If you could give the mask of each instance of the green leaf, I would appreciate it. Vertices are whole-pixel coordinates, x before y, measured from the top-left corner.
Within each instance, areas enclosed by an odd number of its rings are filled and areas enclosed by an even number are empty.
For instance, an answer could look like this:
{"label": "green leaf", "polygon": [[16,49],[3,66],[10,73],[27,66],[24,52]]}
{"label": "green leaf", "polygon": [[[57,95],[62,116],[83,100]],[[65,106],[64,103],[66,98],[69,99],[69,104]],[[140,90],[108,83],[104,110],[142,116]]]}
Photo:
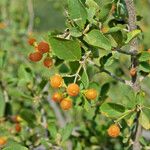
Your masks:
{"label": "green leaf", "polygon": [[80,0],[68,0],[68,9],[70,17],[81,29],[83,29],[86,22],[87,17],[87,13],[85,7]]}
{"label": "green leaf", "polygon": [[101,58],[100,58],[99,62],[101,66],[104,66],[107,62],[112,56],[112,54],[110,52],[108,55],[104,56]]}
{"label": "green leaf", "polygon": [[7,51],[0,51],[0,68],[3,68],[5,66],[7,57]]}
{"label": "green leaf", "polygon": [[88,113],[89,111],[91,107],[91,106],[88,100],[84,97],[84,103],[83,107]]}
{"label": "green leaf", "polygon": [[61,136],[62,134],[62,142],[66,141],[70,136],[72,133],[73,127],[74,127],[73,123],[69,123],[64,127],[66,128],[63,128],[62,132]]}
{"label": "green leaf", "polygon": [[21,145],[14,143],[13,143],[3,149],[4,150],[27,150],[29,149]]}
{"label": "green leaf", "polygon": [[48,125],[48,129],[52,137],[55,138],[57,134],[57,132],[56,123],[51,123],[51,121]]}
{"label": "green leaf", "polygon": [[36,119],[36,117],[33,111],[26,109],[22,109],[22,111],[20,113],[21,118],[25,120],[31,127],[33,127]]}
{"label": "green leaf", "polygon": [[113,118],[117,118],[122,115],[125,111],[125,107],[122,105],[114,103],[103,103],[100,108],[101,113],[108,117]]}
{"label": "green leaf", "polygon": [[89,83],[89,79],[85,68],[84,70],[81,77],[81,81],[86,89],[87,87],[88,89]]}
{"label": "green leaf", "polygon": [[109,29],[107,33],[113,33],[121,30],[121,28],[117,26],[118,27],[113,27]]}
{"label": "green leaf", "polygon": [[109,3],[105,5],[101,8],[100,12],[99,17],[100,20],[104,21],[108,18],[110,10],[111,10],[112,5],[113,4]]}
{"label": "green leaf", "polygon": [[79,37],[82,36],[82,32],[81,32],[75,27],[70,27],[70,32],[71,36],[75,37]]}
{"label": "green leaf", "polygon": [[108,93],[110,86],[110,84],[109,83],[105,83],[101,88],[100,95],[102,97],[106,96],[107,92]]}
{"label": "green leaf", "polygon": [[99,9],[99,7],[97,3],[93,0],[86,0],[85,4],[90,8],[95,8],[96,11],[100,10]]}
{"label": "green leaf", "polygon": [[139,70],[149,73],[150,71],[150,64],[147,62],[140,62]]}
{"label": "green leaf", "polygon": [[108,67],[112,65],[114,61],[114,58],[112,57],[110,57],[105,64],[105,67]]}
{"label": "green leaf", "polygon": [[3,94],[0,88],[0,117],[3,117],[5,109],[5,102]]}
{"label": "green leaf", "polygon": [[139,60],[140,62],[145,61],[146,61],[150,60],[150,53],[148,52],[142,52],[139,58]]}
{"label": "green leaf", "polygon": [[98,30],[95,29],[89,32],[90,33],[85,34],[84,40],[89,44],[93,46],[107,50],[111,50],[111,44],[109,40]]}
{"label": "green leaf", "polygon": [[33,79],[33,75],[31,69],[22,64],[22,66],[21,64],[18,70],[18,74],[19,80],[18,85],[26,84],[27,82],[31,82]]}
{"label": "green leaf", "polygon": [[73,61],[80,60],[81,56],[81,49],[78,41],[68,40],[63,39],[54,37],[50,37],[49,40],[54,53],[55,53],[55,55],[61,59],[68,61]]}
{"label": "green leaf", "polygon": [[127,44],[134,38],[138,36],[141,32],[141,30],[134,30],[130,32],[127,34],[127,41],[126,39],[125,44]]}
{"label": "green leaf", "polygon": [[139,122],[142,126],[144,128],[148,130],[149,128],[150,130],[150,123],[149,116],[147,116],[147,114],[143,111],[141,111],[140,118],[139,117]]}

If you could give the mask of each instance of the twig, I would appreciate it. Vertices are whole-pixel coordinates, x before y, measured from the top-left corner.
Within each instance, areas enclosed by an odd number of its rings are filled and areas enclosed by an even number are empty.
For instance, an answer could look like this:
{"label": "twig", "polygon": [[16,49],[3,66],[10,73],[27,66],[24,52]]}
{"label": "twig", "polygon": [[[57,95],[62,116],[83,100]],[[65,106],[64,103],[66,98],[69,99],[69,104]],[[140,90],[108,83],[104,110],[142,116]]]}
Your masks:
{"label": "twig", "polygon": [[125,51],[119,48],[117,48],[113,50],[123,54],[129,55],[133,56],[131,55],[136,55],[134,53],[129,51]]}
{"label": "twig", "polygon": [[34,15],[33,2],[32,0],[27,0],[27,4],[29,16],[29,22],[27,32],[30,33],[32,32],[34,23]]}
{"label": "twig", "polygon": [[88,52],[87,52],[83,58],[83,59],[80,63],[80,65],[75,75],[74,83],[76,83],[78,77],[81,70],[84,66],[86,62],[89,57],[89,56],[91,53],[91,51],[90,51]]}
{"label": "twig", "polygon": [[124,79],[120,78],[114,74],[105,69],[103,69],[102,72],[104,72],[116,80],[122,82],[122,83],[126,83]]}
{"label": "twig", "polygon": [[[134,4],[134,1],[132,0],[125,0],[126,7],[128,12],[128,23],[130,31],[136,30],[137,29],[136,20],[137,22],[136,17],[136,12]],[[134,68],[138,66],[138,59],[137,55],[138,51],[138,43],[137,38],[135,38],[131,41],[130,46],[130,52],[134,53],[136,55],[132,55],[131,58],[131,67]],[[137,131],[135,133],[135,138],[133,139],[134,141],[133,146],[133,150],[140,150],[141,148],[140,144],[139,139],[141,135],[141,132],[142,128],[140,124],[139,123],[138,118],[136,123],[137,125]],[[139,84],[137,79],[137,75],[136,75],[132,77],[132,87],[136,93],[137,92],[140,91],[140,84]]]}
{"label": "twig", "polygon": [[100,66],[99,66],[95,64],[93,65],[101,71],[99,72],[103,72],[107,74],[116,80],[126,84],[130,85],[129,82],[130,81],[127,81],[117,76],[109,71],[105,69],[100,69]]}

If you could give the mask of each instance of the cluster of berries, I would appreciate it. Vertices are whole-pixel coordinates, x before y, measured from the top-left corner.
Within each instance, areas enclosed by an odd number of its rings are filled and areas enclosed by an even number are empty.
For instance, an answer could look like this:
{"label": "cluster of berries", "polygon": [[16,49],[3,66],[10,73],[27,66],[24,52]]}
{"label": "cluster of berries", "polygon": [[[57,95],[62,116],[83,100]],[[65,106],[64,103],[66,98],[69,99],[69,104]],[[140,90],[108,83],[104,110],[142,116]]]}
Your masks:
{"label": "cluster of berries", "polygon": [[[54,102],[58,102],[60,103],[60,107],[64,110],[69,110],[72,106],[72,101],[71,97],[75,97],[79,95],[80,91],[80,87],[76,83],[72,83],[68,85],[65,89],[66,92],[64,94],[61,92],[55,92],[52,97],[52,100],[56,101]],[[53,89],[57,89],[63,87],[63,78],[58,74],[56,74],[50,78],[50,84]],[[83,92],[84,96],[89,100],[95,100],[97,98],[98,94],[96,90],[92,88],[93,89],[88,89]],[[67,94],[67,96],[64,95]]]}
{"label": "cluster of berries", "polygon": [[50,51],[51,53],[50,47],[48,43],[44,41],[42,41],[39,43],[36,42],[36,39],[32,38],[28,39],[28,44],[32,46],[34,46],[35,50],[35,52],[31,53],[30,53],[28,57],[30,61],[35,62],[41,61],[40,60],[44,57],[42,56],[46,53],[47,54],[43,61],[43,65],[48,68],[52,67],[53,65],[53,61],[51,57],[50,56]]}
{"label": "cluster of berries", "polygon": [[[17,133],[21,132],[22,128],[20,122],[23,120],[19,117],[21,116],[15,115],[17,116],[13,116],[10,118],[13,123],[15,123],[14,127],[9,129],[8,129],[10,133]],[[0,148],[6,145],[8,140],[8,138],[3,136],[1,137],[0,138]]]}
{"label": "cluster of berries", "polygon": [[21,129],[21,124],[19,123],[23,120],[19,117],[21,116],[15,115],[17,116],[12,116],[11,119],[11,121],[15,123],[15,130],[18,134],[20,132],[22,128]]}

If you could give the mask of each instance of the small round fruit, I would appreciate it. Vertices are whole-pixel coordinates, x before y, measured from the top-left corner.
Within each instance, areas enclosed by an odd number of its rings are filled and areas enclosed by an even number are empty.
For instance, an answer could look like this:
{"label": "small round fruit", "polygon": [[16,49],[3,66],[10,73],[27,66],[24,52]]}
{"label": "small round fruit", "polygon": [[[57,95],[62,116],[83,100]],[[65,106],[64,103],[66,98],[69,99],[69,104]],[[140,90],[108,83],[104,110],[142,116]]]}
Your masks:
{"label": "small round fruit", "polygon": [[7,143],[7,139],[4,137],[0,137],[0,146],[2,146],[6,144]]}
{"label": "small round fruit", "polygon": [[28,44],[32,46],[33,46],[36,41],[36,39],[34,38],[29,38],[28,40]]}
{"label": "small round fruit", "polygon": [[131,68],[130,70],[130,74],[132,77],[136,75],[137,72],[136,68]]}
{"label": "small round fruit", "polygon": [[101,28],[102,33],[107,33],[109,31],[109,27],[105,26],[103,28],[102,26],[102,30]]}
{"label": "small round fruit", "polygon": [[57,92],[53,94],[52,99],[53,101],[57,102],[61,102],[61,101],[63,98],[63,94],[58,92]]}
{"label": "small round fruit", "polygon": [[79,86],[75,83],[71,83],[73,84],[69,84],[67,88],[67,91],[68,95],[73,96],[77,96],[79,94],[80,90]]}
{"label": "small round fruit", "polygon": [[15,126],[15,128],[16,132],[20,132],[21,130],[21,126],[18,122]]}
{"label": "small round fruit", "polygon": [[39,52],[33,52],[35,53],[30,53],[28,59],[29,57],[29,60],[33,62],[37,62],[41,60],[42,58],[42,54]]}
{"label": "small round fruit", "polygon": [[150,49],[146,50],[150,53]]}
{"label": "small round fruit", "polygon": [[50,57],[46,57],[43,62],[44,66],[48,68],[52,67],[53,65],[53,61]]}
{"label": "small round fruit", "polygon": [[50,84],[52,88],[60,88],[62,86],[63,80],[63,78],[59,75],[57,74],[53,76],[50,78]]}
{"label": "small round fruit", "polygon": [[38,49],[41,53],[45,53],[49,52],[50,49],[49,44],[43,41],[38,44]]}
{"label": "small round fruit", "polygon": [[107,131],[109,136],[114,138],[118,137],[120,133],[120,129],[118,125],[114,124],[112,124],[108,129]]}
{"label": "small round fruit", "polygon": [[85,97],[90,100],[92,100],[96,99],[96,98],[98,94],[96,90],[94,89],[87,89],[85,93]]}
{"label": "small round fruit", "polygon": [[65,98],[61,101],[60,105],[63,110],[69,110],[72,106],[72,100],[69,98]]}

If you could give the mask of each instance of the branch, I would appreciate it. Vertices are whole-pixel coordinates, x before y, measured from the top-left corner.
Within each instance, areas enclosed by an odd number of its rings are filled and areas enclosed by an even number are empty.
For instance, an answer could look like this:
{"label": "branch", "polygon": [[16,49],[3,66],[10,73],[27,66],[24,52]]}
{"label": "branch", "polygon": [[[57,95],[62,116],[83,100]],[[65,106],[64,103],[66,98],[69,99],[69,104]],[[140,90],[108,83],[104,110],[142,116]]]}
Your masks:
{"label": "branch", "polygon": [[[126,7],[128,12],[128,23],[130,31],[132,31],[136,29],[137,29],[136,20],[137,22],[136,17],[136,12],[134,2],[133,0],[125,0]],[[135,54],[131,56],[131,67],[134,68],[138,66],[138,59],[137,55],[138,51],[138,43],[137,38],[135,38],[131,41],[130,46],[130,52],[134,53]],[[138,119],[136,123],[137,125],[137,129],[135,133],[135,136],[133,146],[133,150],[140,150],[141,148],[140,144],[139,139],[141,135],[141,132],[142,128],[138,121]],[[139,92],[141,88],[140,85],[137,80],[137,75],[133,76],[131,80],[132,82],[132,88],[133,88],[135,92]]]}
{"label": "branch", "polygon": [[110,72],[107,70],[103,69],[102,72],[104,72],[116,80],[122,82],[122,83],[126,83],[124,79],[120,78],[114,74]]}
{"label": "branch", "polygon": [[80,65],[75,75],[74,83],[76,83],[77,79],[79,76],[79,74],[81,70],[84,66],[88,58],[91,53],[91,51],[90,51],[88,52],[87,52],[83,58],[83,59],[80,63]]}
{"label": "branch", "polygon": [[94,66],[100,70],[100,72],[103,72],[107,74],[111,77],[118,81],[119,81],[127,85],[131,86],[131,85],[130,81],[127,81],[117,76],[109,71],[105,69],[101,69],[100,66],[96,65],[98,64],[93,64]]}
{"label": "branch", "polygon": [[[126,5],[128,13],[128,20],[129,30],[132,31],[137,29],[136,20],[137,22],[136,17],[136,12],[133,0],[125,0]],[[138,43],[137,38],[134,38],[130,43],[130,52],[134,54],[134,55],[131,56],[131,68],[134,68],[138,66],[138,60],[137,56],[138,50]],[[140,91],[140,87],[138,83],[137,85],[137,75],[136,75],[132,77],[133,89],[136,91]]]}
{"label": "branch", "polygon": [[119,48],[117,48],[113,50],[123,54],[129,55],[133,56],[131,55],[135,55],[133,52],[129,51],[125,51]]}

